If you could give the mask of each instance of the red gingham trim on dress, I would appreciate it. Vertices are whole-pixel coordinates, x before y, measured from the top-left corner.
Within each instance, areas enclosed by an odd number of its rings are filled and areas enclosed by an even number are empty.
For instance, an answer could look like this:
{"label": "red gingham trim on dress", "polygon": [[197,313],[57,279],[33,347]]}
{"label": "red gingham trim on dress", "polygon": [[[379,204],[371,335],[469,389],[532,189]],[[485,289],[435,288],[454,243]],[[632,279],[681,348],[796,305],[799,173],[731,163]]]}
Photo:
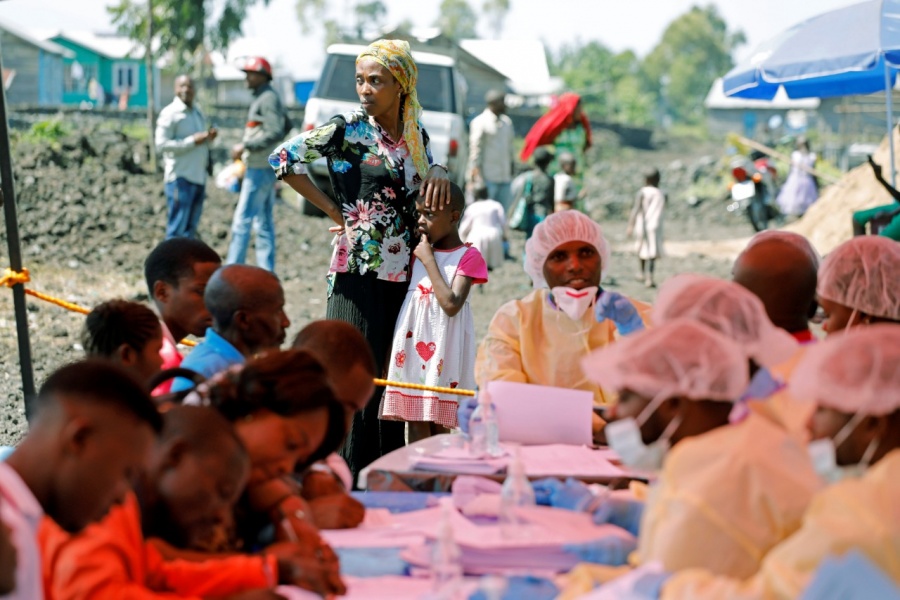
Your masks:
{"label": "red gingham trim on dress", "polygon": [[457,415],[458,402],[451,400],[445,400],[433,395],[424,396],[407,393],[396,389],[388,388],[382,402],[379,417],[383,419],[410,421],[424,421],[433,422],[449,428],[454,428],[458,426]]}

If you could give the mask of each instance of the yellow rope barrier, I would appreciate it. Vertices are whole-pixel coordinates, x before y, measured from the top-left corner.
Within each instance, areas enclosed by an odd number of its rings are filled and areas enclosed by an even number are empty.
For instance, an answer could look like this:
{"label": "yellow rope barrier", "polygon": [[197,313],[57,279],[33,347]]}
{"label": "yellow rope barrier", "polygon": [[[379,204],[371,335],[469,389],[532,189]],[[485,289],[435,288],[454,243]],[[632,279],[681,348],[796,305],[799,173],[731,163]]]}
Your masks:
{"label": "yellow rope barrier", "polygon": [[[25,288],[25,293],[31,296],[62,308],[69,311],[79,313],[85,315],[89,314],[90,310],[77,304],[66,301],[59,298],[30,289]],[[25,284],[31,281],[29,272],[27,268],[23,268],[22,272],[15,272],[7,267],[0,278],[0,286],[12,287],[18,284]],[[196,345],[194,341],[185,339],[181,341],[181,344],[192,347]]]}
{"label": "yellow rope barrier", "polygon": [[406,389],[409,389],[454,395],[474,397],[476,395],[475,391],[471,390],[441,387],[435,387],[412,383],[394,382],[388,380],[375,378],[374,382],[376,386],[389,386]]}
{"label": "yellow rope barrier", "polygon": [[[396,382],[376,378],[374,382],[376,386],[390,386],[399,388],[433,392],[451,395],[474,397],[475,391],[462,389],[427,386],[419,384]],[[25,293],[36,298],[70,311],[86,315],[89,314],[90,310],[77,304],[66,301],[56,297],[29,289],[25,289]],[[15,285],[30,283],[31,279],[28,269],[24,268],[20,273],[7,268],[0,279],[0,286],[5,286],[11,288]],[[179,343],[191,347],[196,346],[196,342],[185,339]]]}

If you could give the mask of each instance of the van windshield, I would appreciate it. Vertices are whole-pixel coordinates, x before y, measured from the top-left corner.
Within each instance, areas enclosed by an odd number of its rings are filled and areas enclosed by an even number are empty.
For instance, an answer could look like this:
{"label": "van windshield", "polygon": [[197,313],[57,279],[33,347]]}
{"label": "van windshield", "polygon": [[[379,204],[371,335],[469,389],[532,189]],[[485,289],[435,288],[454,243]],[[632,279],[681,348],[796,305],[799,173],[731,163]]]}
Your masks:
{"label": "van windshield", "polygon": [[[355,56],[331,54],[328,58],[321,78],[317,83],[312,95],[320,98],[346,101],[355,103],[359,101],[355,88]],[[441,112],[454,112],[454,92],[452,84],[451,68],[447,66],[420,64],[418,68],[418,82],[416,86],[420,103],[425,110]]]}

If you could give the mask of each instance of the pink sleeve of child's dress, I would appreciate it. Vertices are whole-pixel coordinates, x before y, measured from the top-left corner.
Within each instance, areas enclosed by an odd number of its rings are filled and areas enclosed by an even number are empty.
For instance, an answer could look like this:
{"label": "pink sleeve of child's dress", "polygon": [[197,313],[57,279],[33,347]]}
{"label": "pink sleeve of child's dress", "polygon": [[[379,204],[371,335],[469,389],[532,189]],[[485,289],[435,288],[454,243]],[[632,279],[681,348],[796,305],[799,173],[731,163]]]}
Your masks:
{"label": "pink sleeve of child's dress", "polygon": [[474,284],[483,284],[488,282],[488,270],[486,262],[480,252],[475,247],[470,246],[460,261],[456,274],[471,278]]}

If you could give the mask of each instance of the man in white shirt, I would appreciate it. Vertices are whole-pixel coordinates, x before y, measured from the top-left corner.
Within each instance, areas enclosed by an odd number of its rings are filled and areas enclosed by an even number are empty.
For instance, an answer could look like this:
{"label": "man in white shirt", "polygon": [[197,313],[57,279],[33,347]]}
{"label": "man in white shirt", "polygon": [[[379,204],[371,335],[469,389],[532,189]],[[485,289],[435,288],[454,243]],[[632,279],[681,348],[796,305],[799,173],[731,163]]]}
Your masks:
{"label": "man in white shirt", "polygon": [[511,201],[510,183],[513,177],[514,153],[514,129],[511,119],[506,115],[505,92],[498,90],[491,90],[486,95],[487,108],[479,115],[473,119],[470,125],[470,178],[477,186],[481,181],[487,189],[489,197],[500,202],[508,211]]}
{"label": "man in white shirt", "polygon": [[0,518],[9,527],[17,555],[15,591],[0,597],[5,600],[36,600],[44,597],[38,531],[45,514],[67,532],[77,533],[91,523],[102,519],[113,505],[121,502],[131,488],[132,478],[142,467],[154,437],[162,428],[162,419],[148,395],[137,382],[119,368],[107,361],[88,360],[63,367],[50,376],[42,386],[36,401],[36,411],[28,434],[9,458],[0,465]]}
{"label": "man in white shirt", "polygon": [[194,103],[194,84],[190,77],[182,75],[175,79],[175,99],[161,111],[157,121],[155,136],[156,147],[163,153],[165,191],[168,204],[168,214],[166,238],[179,237],[195,237],[201,214],[205,195],[205,186],[210,164],[209,144],[217,137],[216,128],[208,128],[205,116]]}

